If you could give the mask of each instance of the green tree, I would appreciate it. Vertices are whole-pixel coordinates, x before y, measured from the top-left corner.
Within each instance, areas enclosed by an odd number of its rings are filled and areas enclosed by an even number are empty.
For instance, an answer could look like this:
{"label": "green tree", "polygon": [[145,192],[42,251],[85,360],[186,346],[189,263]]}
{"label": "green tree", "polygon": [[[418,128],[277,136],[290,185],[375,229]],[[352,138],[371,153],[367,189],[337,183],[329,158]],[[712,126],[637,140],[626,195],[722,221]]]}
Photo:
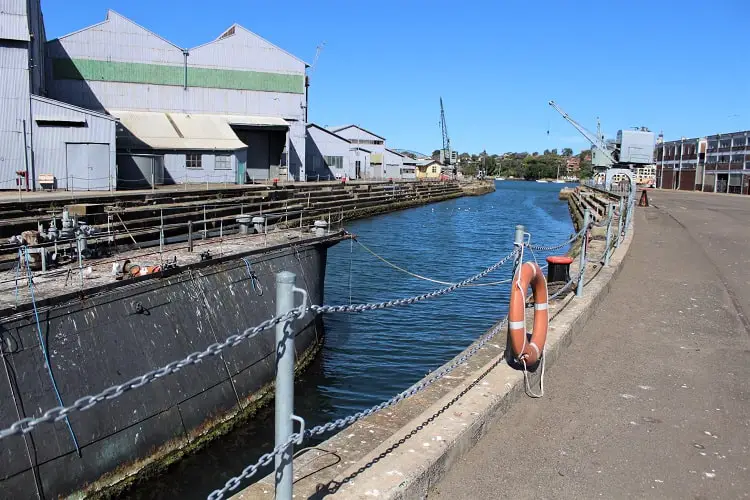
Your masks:
{"label": "green tree", "polygon": [[563,148],[562,152],[562,156],[569,157],[573,156],[573,150],[570,148]]}
{"label": "green tree", "polygon": [[556,149],[552,149],[550,153],[555,156],[559,155],[558,154],[558,150],[555,148]]}
{"label": "green tree", "polygon": [[440,158],[440,150],[438,149],[433,151],[431,156],[433,160],[439,160]]}

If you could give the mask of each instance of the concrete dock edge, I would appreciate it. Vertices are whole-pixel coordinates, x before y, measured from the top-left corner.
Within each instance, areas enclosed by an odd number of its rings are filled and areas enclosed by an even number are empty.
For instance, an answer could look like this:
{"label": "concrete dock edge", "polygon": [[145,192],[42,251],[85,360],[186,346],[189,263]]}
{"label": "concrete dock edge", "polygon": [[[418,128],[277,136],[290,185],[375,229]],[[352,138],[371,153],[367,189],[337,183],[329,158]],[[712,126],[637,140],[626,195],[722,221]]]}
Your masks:
{"label": "concrete dock edge", "polygon": [[[379,498],[399,500],[423,499],[451,465],[458,460],[479,441],[491,425],[501,418],[519,397],[525,397],[523,374],[504,364],[502,355],[487,363],[394,435],[394,438],[407,434],[414,429],[423,434],[421,443],[414,443],[423,449],[417,453],[397,447],[384,458],[378,458],[397,443],[395,439],[387,440],[341,475],[348,478],[353,472],[365,468],[355,479],[341,486],[336,493],[342,498]],[[548,367],[558,359],[562,351],[582,329],[611,288],[612,281],[619,274],[634,234],[632,226],[618,250],[612,257],[608,268],[600,268],[587,284],[583,299],[567,298],[551,320],[546,352]],[[538,386],[539,372],[531,377],[532,388]],[[457,414],[470,415],[468,419],[457,418]],[[445,411],[446,406],[452,406],[452,412]],[[316,497],[302,494],[303,498]],[[426,441],[431,447],[423,446]]]}

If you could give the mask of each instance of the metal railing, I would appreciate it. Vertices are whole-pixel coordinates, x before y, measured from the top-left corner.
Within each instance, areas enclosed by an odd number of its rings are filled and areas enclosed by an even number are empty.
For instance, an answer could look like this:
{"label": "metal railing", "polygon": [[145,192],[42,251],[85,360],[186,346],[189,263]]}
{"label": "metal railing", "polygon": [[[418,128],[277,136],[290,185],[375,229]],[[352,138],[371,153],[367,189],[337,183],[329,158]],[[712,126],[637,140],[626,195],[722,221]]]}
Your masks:
{"label": "metal railing", "polygon": [[[232,335],[201,350],[122,383],[107,388],[98,393],[80,398],[70,405],[51,408],[36,417],[23,418],[0,430],[0,440],[13,436],[28,433],[43,424],[65,420],[72,412],[83,411],[137,389],[245,342],[271,328],[275,328],[276,364],[277,368],[275,388],[275,447],[210,494],[208,498],[214,500],[224,499],[226,494],[239,488],[243,481],[252,477],[263,467],[275,461],[275,475],[276,499],[291,500],[293,495],[293,465],[294,447],[314,436],[319,436],[347,426],[422,391],[469,360],[504,329],[507,318],[497,324],[459,357],[431,373],[421,381],[387,400],[372,407],[312,428],[306,428],[305,421],[293,413],[294,385],[295,333],[291,328],[293,321],[311,314],[323,314],[360,313],[368,311],[408,306],[448,294],[458,289],[472,285],[512,260],[513,264],[511,286],[515,286],[524,251],[555,250],[564,248],[580,239],[579,271],[557,292],[549,298],[554,299],[567,292],[575,285],[577,298],[584,294],[584,275],[589,256],[590,231],[593,226],[606,227],[605,249],[601,261],[605,267],[609,265],[611,253],[619,246],[631,224],[631,214],[634,204],[630,197],[621,197],[617,210],[610,204],[607,218],[597,224],[593,224],[589,208],[585,208],[582,227],[573,237],[558,245],[548,246],[533,245],[518,234],[531,236],[521,226],[517,226],[512,250],[496,262],[473,276],[425,294],[375,303],[340,305],[308,305],[308,292],[296,286],[296,275],[286,271],[276,274],[276,316],[238,334]],[[293,427],[296,421],[301,428],[295,433]],[[296,306],[295,295],[300,295],[302,299]],[[612,233],[617,218],[617,233]]]}

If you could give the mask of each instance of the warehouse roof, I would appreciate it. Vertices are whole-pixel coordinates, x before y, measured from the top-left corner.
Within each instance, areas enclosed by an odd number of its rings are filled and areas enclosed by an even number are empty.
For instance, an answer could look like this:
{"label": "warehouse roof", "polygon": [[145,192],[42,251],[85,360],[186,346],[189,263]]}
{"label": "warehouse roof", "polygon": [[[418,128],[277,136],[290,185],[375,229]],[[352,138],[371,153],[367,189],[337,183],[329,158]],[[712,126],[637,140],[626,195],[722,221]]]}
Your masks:
{"label": "warehouse roof", "polygon": [[313,127],[333,136],[338,139],[348,143],[351,143],[351,141],[341,136],[330,130],[320,126],[314,123],[309,123],[306,128],[310,128]]}
{"label": "warehouse roof", "polygon": [[330,127],[325,127],[330,131],[336,133],[353,127],[365,132],[369,134],[385,141],[385,138],[374,133],[359,126],[354,124],[349,125]]}
{"label": "warehouse roof", "polygon": [[130,148],[141,147],[171,150],[181,149],[204,150],[233,150],[246,148],[248,146],[238,138],[231,126],[276,127],[288,127],[287,122],[280,118],[270,117],[230,115],[197,114],[111,110],[112,114],[121,120],[117,130],[118,142]]}

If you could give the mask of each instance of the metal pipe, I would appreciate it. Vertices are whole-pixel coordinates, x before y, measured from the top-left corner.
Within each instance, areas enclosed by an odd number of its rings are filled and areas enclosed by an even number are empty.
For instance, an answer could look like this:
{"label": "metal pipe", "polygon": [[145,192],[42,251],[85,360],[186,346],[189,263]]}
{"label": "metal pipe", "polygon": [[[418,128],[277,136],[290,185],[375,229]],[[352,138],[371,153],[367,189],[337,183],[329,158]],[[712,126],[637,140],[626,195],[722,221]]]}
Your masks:
{"label": "metal pipe", "polygon": [[[275,399],[275,448],[288,441],[293,432],[294,374],[294,358],[295,354],[294,335],[290,320],[276,324],[275,331],[276,360]],[[289,444],[287,448],[282,450],[275,458],[275,499],[280,500],[291,500],[293,487],[293,444]],[[294,291],[296,280],[296,274],[286,271],[276,273],[276,316],[286,314],[294,308]]]}
{"label": "metal pipe", "polygon": [[192,221],[188,221],[188,250],[189,252],[193,252],[193,226]]}
{"label": "metal pipe", "polygon": [[583,295],[584,279],[584,274],[586,262],[586,256],[588,249],[588,229],[591,215],[590,214],[590,208],[585,208],[584,212],[583,225],[584,230],[582,234],[582,240],[580,254],[579,275],[576,294],[579,298]]}
{"label": "metal pipe", "polygon": [[188,87],[188,61],[189,51],[185,49],[183,49],[184,63],[184,90],[187,91]]}

